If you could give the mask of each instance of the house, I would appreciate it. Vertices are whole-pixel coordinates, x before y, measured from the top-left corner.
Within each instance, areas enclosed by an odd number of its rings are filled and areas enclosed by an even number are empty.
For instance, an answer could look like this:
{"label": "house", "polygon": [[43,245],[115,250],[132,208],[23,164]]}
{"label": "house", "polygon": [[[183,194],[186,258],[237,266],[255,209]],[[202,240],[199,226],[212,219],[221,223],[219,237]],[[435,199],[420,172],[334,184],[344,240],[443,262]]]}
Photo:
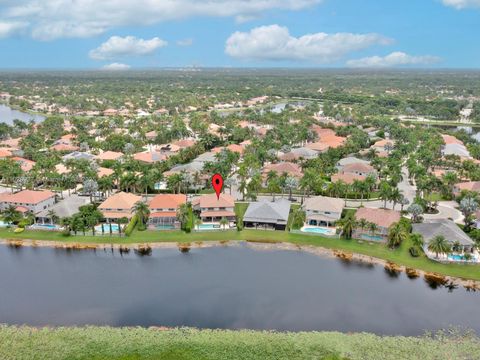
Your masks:
{"label": "house", "polygon": [[97,161],[117,161],[121,160],[124,155],[124,154],[120,152],[110,151],[106,151],[99,154],[95,157]]}
{"label": "house", "polygon": [[177,217],[177,211],[179,207],[187,202],[186,195],[178,194],[159,194],[152,199],[149,205],[150,213],[148,225],[156,229],[174,229],[180,227],[180,223]]}
{"label": "house", "polygon": [[138,161],[148,164],[153,164],[165,160],[169,157],[163,153],[155,151],[147,151],[145,152],[140,152],[133,155],[133,158]]}
{"label": "house", "polygon": [[375,151],[379,157],[388,157],[389,153],[393,150],[395,145],[395,141],[393,140],[385,139],[381,139],[374,143],[370,148],[370,149]]}
{"label": "house", "polygon": [[46,190],[39,191],[27,190],[23,190],[16,193],[0,193],[0,210],[4,210],[10,206],[14,206],[18,211],[23,212],[30,211],[35,214],[41,211],[51,207],[55,204],[55,195],[52,191]]}
{"label": "house", "polygon": [[107,198],[98,208],[101,211],[107,222],[116,222],[118,219],[123,218],[131,219],[134,214],[134,207],[136,203],[142,200],[142,197],[129,193],[119,192]]}
{"label": "house", "polygon": [[480,181],[470,181],[466,182],[461,182],[454,185],[453,192],[455,196],[459,196],[460,195],[462,191],[467,191],[476,192],[480,193]]}
{"label": "house", "polygon": [[119,112],[115,109],[110,108],[105,110],[104,109],[103,114],[105,116],[116,116],[118,113]]}
{"label": "house", "polygon": [[303,173],[300,166],[297,164],[289,162],[279,162],[281,163],[269,164],[265,165],[262,172],[264,177],[266,177],[271,170],[279,175],[277,176],[282,176],[285,172],[289,176],[299,179],[303,177]]}
{"label": "house", "polygon": [[274,202],[262,201],[254,202],[250,203],[244,215],[243,221],[245,227],[256,227],[272,228],[276,230],[285,230],[287,225],[289,216],[291,203],[285,199],[280,199]]}
{"label": "house", "polygon": [[335,183],[341,181],[348,185],[352,185],[353,184],[355,180],[362,181],[366,180],[366,176],[348,173],[346,174],[340,173],[336,173],[338,174],[333,174],[331,177],[331,182]]}
{"label": "house", "polygon": [[303,159],[313,159],[317,157],[318,153],[314,150],[310,149],[306,147],[301,147],[299,148],[295,148],[291,149],[291,151],[284,154],[279,157],[281,161],[293,161]]}
{"label": "house", "polygon": [[20,157],[12,157],[12,160],[19,164],[23,172],[28,172],[33,169],[33,168],[36,163],[35,161],[30,160]]}
{"label": "house", "polygon": [[70,217],[79,212],[79,208],[83,206],[88,205],[90,202],[88,197],[81,196],[77,194],[73,194],[63,200],[56,203],[52,206],[36,214],[36,222],[44,224],[51,223],[50,211],[53,211],[58,218],[63,218]]}
{"label": "house", "polygon": [[303,208],[306,214],[306,224],[314,226],[334,226],[335,222],[340,220],[344,206],[344,202],[342,199],[320,196],[309,198],[304,201]]}
{"label": "house", "polygon": [[85,160],[92,161],[95,157],[95,156],[86,152],[85,152],[76,151],[72,152],[63,156],[62,159],[63,162],[67,162],[69,160]]}
{"label": "house", "polygon": [[147,132],[145,135],[146,140],[150,141],[154,141],[157,137],[157,135],[158,135],[156,131],[149,131],[151,132]]}
{"label": "house", "polygon": [[194,210],[199,213],[200,218],[204,222],[219,222],[223,217],[227,218],[230,222],[234,222],[236,218],[234,209],[235,205],[233,196],[221,193],[218,200],[216,194],[211,194],[203,195],[193,199],[192,204]]}
{"label": "house", "polygon": [[337,162],[336,167],[339,170],[341,170],[344,166],[352,164],[363,164],[370,165],[370,162],[366,160],[360,159],[356,157],[352,156],[348,156],[350,157],[343,158]]}
{"label": "house", "polygon": [[232,144],[225,147],[216,147],[212,149],[212,152],[216,153],[220,153],[221,151],[225,149],[230,151],[233,152],[240,153],[238,154],[242,155],[244,151],[244,147],[240,145],[236,144]]}
{"label": "house", "polygon": [[455,244],[459,246],[462,252],[472,252],[475,246],[475,242],[451,220],[445,219],[440,219],[436,220],[427,220],[421,223],[412,224],[412,232],[417,233],[422,235],[424,241],[426,253],[428,253],[427,245],[434,238],[439,235],[443,236],[445,239],[451,246]]}
{"label": "house", "polygon": [[331,148],[336,148],[341,146],[345,143],[347,139],[345,137],[341,137],[336,135],[334,130],[326,128],[322,128],[317,125],[313,125],[310,129],[316,133],[318,137],[318,141],[311,143],[307,144],[305,147],[318,152],[322,152],[326,151]]}
{"label": "house", "polygon": [[346,174],[357,175],[365,177],[371,175],[376,177],[376,171],[371,165],[363,163],[353,163],[345,165],[339,170],[340,175],[341,174]]}
{"label": "house", "polygon": [[388,234],[388,230],[391,225],[401,220],[400,212],[386,209],[368,208],[359,208],[355,214],[355,218],[358,222],[363,218],[367,223],[376,224],[375,232],[371,230],[370,226],[363,228],[357,227],[353,233],[353,237],[356,238],[372,241],[384,241]]}

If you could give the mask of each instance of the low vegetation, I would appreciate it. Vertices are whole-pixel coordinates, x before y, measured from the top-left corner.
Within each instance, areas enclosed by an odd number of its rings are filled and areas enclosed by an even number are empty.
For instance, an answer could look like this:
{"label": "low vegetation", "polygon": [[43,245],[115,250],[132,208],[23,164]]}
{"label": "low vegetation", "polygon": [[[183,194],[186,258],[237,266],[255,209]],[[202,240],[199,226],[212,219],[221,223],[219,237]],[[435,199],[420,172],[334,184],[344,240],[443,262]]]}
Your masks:
{"label": "low vegetation", "polygon": [[40,328],[0,326],[0,358],[7,360],[35,359],[46,358],[53,360],[68,359],[167,359],[187,360],[192,359],[241,359],[245,360],[256,359],[266,360],[271,359],[327,359],[331,360],[340,359],[398,360],[407,359],[475,359],[480,357],[480,340],[469,332],[462,333],[454,330],[423,337],[381,336],[366,333],[346,334],[335,332],[309,332],[291,333],[244,330],[240,331],[220,330],[200,330],[188,328],[176,329],[152,328],[121,328],[99,327],[75,328]]}

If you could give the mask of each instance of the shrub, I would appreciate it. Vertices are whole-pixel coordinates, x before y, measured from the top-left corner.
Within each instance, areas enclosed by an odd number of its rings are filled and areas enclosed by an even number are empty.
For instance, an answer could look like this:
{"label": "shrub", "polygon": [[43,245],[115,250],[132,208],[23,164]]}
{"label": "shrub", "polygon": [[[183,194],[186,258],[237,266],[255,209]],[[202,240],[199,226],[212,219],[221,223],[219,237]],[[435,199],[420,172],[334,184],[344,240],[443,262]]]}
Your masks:
{"label": "shrub", "polygon": [[134,215],[129,223],[126,228],[124,232],[126,236],[130,236],[133,231],[137,225],[138,223],[138,216],[136,215]]}
{"label": "shrub", "polygon": [[409,250],[410,255],[413,257],[418,257],[419,255],[419,254],[418,250],[414,247],[410,247]]}

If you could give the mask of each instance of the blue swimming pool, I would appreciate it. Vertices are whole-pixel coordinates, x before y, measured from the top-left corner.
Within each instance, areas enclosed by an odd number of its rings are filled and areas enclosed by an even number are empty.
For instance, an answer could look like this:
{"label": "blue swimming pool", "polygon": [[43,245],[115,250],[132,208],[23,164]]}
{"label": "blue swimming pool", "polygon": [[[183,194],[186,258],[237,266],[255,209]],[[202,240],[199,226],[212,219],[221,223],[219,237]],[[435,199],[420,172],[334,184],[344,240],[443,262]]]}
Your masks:
{"label": "blue swimming pool", "polygon": [[175,228],[175,226],[173,225],[158,225],[154,228],[157,230],[174,230]]}
{"label": "blue swimming pool", "polygon": [[[118,224],[103,224],[95,227],[95,231],[101,233],[108,233],[112,232],[113,233],[117,233],[119,232],[119,228]],[[110,227],[111,225],[111,229],[110,231]],[[102,230],[103,227],[103,232]]]}
{"label": "blue swimming pool", "polygon": [[0,221],[0,228],[9,226],[9,224],[1,220]]}
{"label": "blue swimming pool", "polygon": [[447,258],[449,259],[447,260],[458,261],[475,261],[475,258],[473,256],[469,259],[467,260],[465,256],[466,255],[456,254],[448,254]]}
{"label": "blue swimming pool", "polygon": [[54,224],[34,224],[30,226],[31,229],[44,230],[59,230],[63,229],[59,226]]}
{"label": "blue swimming pool", "polygon": [[383,237],[378,235],[374,235],[362,234],[360,237],[361,239],[369,241],[375,241],[379,242],[384,241],[384,239]]}
{"label": "blue swimming pool", "polygon": [[335,234],[334,230],[326,228],[320,227],[305,227],[301,229],[302,232],[319,234],[326,235],[333,235]]}
{"label": "blue swimming pool", "polygon": [[214,224],[201,224],[197,226],[197,229],[202,230],[209,230],[220,229],[220,225]]}

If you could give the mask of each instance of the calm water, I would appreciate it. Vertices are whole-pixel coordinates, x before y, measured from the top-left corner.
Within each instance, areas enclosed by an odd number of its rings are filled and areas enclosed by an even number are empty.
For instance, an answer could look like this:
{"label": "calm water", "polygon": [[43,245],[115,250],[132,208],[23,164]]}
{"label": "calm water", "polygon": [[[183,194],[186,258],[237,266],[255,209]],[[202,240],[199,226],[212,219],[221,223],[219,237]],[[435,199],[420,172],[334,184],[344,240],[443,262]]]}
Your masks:
{"label": "calm water", "polygon": [[215,328],[250,328],[257,329],[367,331],[382,334],[418,335],[426,328],[431,330],[457,324],[480,331],[480,293],[470,293],[461,288],[450,291],[443,287],[433,289],[422,279],[410,280],[403,274],[393,278],[380,266],[369,266],[318,257],[307,253],[290,251],[256,251],[243,245],[236,247],[221,247],[205,249],[193,249],[189,254],[182,254],[176,249],[154,249],[151,256],[140,256],[132,252],[126,255],[103,250],[70,252],[45,248],[12,248],[0,245],[0,323],[40,325],[70,325],[93,324],[159,326],[189,326]]}
{"label": "calm water", "polygon": [[43,121],[45,117],[38,115],[34,115],[15,110],[3,104],[0,104],[0,122],[6,123],[12,126],[13,120],[17,119],[26,122],[28,122],[33,119],[36,123]]}

